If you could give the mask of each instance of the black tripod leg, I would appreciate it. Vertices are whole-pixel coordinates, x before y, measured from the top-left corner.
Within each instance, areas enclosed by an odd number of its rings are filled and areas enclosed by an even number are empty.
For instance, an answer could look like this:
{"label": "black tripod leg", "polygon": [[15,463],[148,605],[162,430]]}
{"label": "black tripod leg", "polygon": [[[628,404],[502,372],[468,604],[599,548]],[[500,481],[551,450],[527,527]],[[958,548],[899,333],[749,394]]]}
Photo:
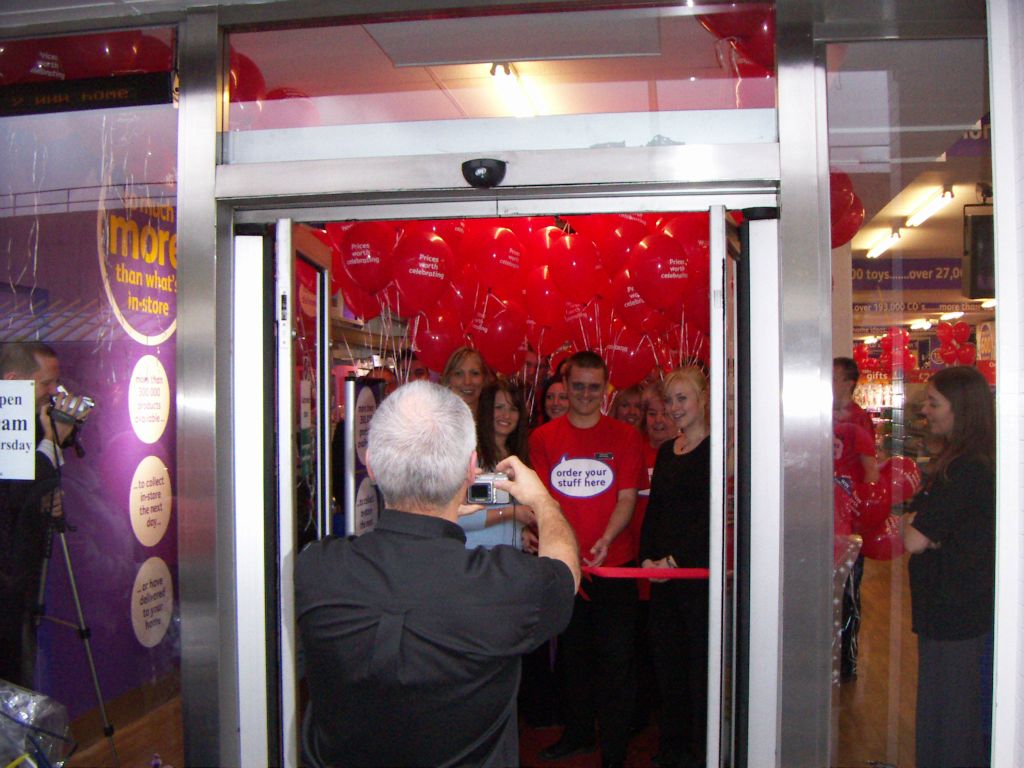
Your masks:
{"label": "black tripod leg", "polygon": [[114,728],[108,719],[91,648],[90,639],[91,633],[85,622],[84,615],[79,597],[65,532],[63,530],[58,533],[62,549],[72,596],[77,618],[77,627],[80,638],[82,639],[103,725],[103,732],[109,742],[115,767],[119,765],[119,760],[114,739]]}

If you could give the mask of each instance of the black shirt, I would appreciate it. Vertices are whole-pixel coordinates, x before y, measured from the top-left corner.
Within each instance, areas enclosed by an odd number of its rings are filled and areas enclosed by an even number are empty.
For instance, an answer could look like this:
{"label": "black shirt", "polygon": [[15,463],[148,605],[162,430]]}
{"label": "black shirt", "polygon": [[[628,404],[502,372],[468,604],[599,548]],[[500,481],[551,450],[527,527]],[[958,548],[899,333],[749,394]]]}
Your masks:
{"label": "black shirt", "polygon": [[910,556],[909,567],[912,608],[912,628],[915,633],[937,640],[961,640],[979,636],[992,630],[994,610],[995,508],[995,480],[993,468],[977,458],[962,456],[950,462],[944,477],[940,474],[912,503],[917,514],[912,526],[941,547]]}
{"label": "black shirt", "polygon": [[677,455],[674,450],[674,440],[668,440],[659,448],[652,476],[650,496],[641,531],[640,558],[658,560],[671,554],[679,567],[688,568],[708,568],[710,552],[710,439],[706,437],[689,453]]}
{"label": "black shirt", "polygon": [[357,538],[323,540],[302,551],[296,565],[296,613],[304,651],[317,750],[326,764],[351,766],[473,765],[505,766],[518,764],[518,734],[515,704],[520,672],[520,657],[567,627],[572,611],[574,591],[570,569],[558,560],[527,555],[507,546],[466,550],[463,529],[447,520],[391,510],[384,510],[374,530]]}

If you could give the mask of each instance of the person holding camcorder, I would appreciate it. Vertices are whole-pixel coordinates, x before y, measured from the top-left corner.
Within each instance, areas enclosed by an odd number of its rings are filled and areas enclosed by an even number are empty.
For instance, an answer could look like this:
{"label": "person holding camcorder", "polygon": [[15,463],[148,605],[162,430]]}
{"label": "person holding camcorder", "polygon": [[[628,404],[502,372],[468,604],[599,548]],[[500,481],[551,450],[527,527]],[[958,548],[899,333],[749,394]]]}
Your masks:
{"label": "person holding camcorder", "polygon": [[34,688],[35,638],[33,615],[37,601],[43,560],[46,556],[47,532],[53,519],[63,515],[59,470],[64,461],[62,449],[73,445],[77,428],[88,416],[94,404],[89,398],[70,394],[59,385],[60,367],[55,351],[47,345],[37,342],[5,343],[0,353],[0,377],[7,380],[34,380],[36,451],[34,480],[0,480],[0,591],[0,677],[26,688]]}

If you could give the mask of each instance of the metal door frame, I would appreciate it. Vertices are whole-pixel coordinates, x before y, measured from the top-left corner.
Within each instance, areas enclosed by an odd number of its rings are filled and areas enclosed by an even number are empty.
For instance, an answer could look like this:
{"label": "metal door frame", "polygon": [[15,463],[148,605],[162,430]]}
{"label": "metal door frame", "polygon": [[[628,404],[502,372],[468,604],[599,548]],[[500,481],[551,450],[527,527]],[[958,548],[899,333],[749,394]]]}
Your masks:
{"label": "metal door frame", "polygon": [[[581,194],[573,196],[564,192],[505,200],[443,201],[394,202],[369,199],[338,205],[278,206],[235,208],[233,218],[235,224],[264,226],[280,221],[295,222],[358,219],[458,218],[483,215],[515,216],[558,213],[670,211],[710,211],[712,269],[710,278],[712,295],[711,380],[712,456],[712,530],[709,595],[709,679],[718,682],[709,686],[708,749],[709,765],[720,765],[720,721],[723,665],[727,660],[722,658],[724,551],[724,484],[725,374],[723,266],[726,257],[725,210],[743,207],[774,207],[776,192],[767,184],[765,189],[754,193],[748,186],[733,195],[716,188],[711,194],[707,188],[693,193],[610,195],[598,198]],[[292,643],[282,642],[280,664],[284,765],[297,765],[296,711],[288,693],[294,689],[294,681],[289,679],[295,662]],[[294,607],[288,591],[292,582],[289,569],[293,564],[287,541],[281,540],[281,622],[288,620],[288,606]],[[259,577],[242,573],[263,565],[257,558],[238,558],[238,583],[254,583]],[[279,459],[282,487],[287,483],[286,470],[291,464],[291,446],[279,445]],[[252,710],[253,722],[240,721],[242,739],[267,726],[267,720],[258,723],[258,711]],[[278,253],[291,249],[291,242],[284,242],[278,229]],[[244,617],[240,605],[238,617],[239,627],[255,625]],[[279,406],[282,413],[291,406],[282,395]],[[281,624],[282,640],[295,635]],[[247,664],[252,662],[253,643],[249,641]],[[281,393],[287,385],[282,377],[277,386]],[[279,330],[278,345],[287,343],[281,340],[283,325]],[[235,451],[246,450],[235,440]],[[723,750],[732,753],[731,744]],[[282,520],[286,510],[281,506]]]}

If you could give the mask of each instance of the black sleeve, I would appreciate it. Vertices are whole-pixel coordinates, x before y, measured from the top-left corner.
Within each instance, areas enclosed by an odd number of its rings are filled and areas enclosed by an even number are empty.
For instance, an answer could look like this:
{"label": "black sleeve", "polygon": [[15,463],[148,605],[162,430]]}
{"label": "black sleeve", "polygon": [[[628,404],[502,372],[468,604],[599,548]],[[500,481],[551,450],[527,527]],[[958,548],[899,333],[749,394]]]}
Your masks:
{"label": "black sleeve", "polygon": [[657,559],[663,555],[656,551],[656,534],[658,529],[660,518],[666,507],[671,501],[666,490],[666,471],[668,456],[666,452],[672,450],[673,440],[668,440],[659,448],[652,476],[648,504],[641,530],[639,550],[639,558],[641,563],[646,559]]}

